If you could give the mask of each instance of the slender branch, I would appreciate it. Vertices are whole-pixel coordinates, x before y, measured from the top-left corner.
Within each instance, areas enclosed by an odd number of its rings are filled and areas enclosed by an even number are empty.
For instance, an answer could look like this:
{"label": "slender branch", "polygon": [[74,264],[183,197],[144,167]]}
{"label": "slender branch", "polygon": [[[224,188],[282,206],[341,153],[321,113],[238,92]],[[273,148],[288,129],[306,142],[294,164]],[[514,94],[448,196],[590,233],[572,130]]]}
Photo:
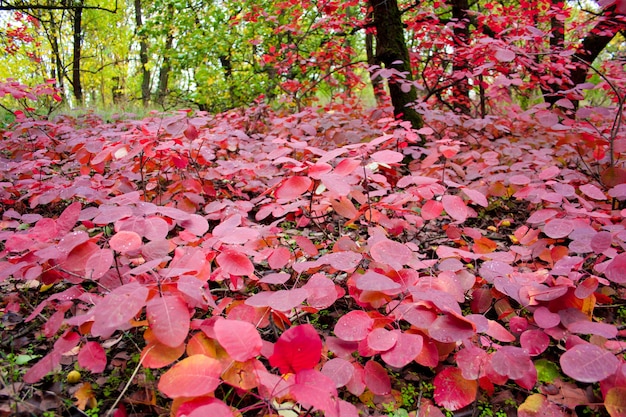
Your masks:
{"label": "slender branch", "polygon": [[110,9],[102,6],[96,5],[92,6],[86,5],[64,5],[60,4],[56,5],[30,4],[12,4],[4,0],[0,0],[0,10],[18,11],[31,10],[66,10],[85,9],[100,10],[105,11],[111,13],[117,13],[118,8],[118,4],[116,0],[114,9]]}

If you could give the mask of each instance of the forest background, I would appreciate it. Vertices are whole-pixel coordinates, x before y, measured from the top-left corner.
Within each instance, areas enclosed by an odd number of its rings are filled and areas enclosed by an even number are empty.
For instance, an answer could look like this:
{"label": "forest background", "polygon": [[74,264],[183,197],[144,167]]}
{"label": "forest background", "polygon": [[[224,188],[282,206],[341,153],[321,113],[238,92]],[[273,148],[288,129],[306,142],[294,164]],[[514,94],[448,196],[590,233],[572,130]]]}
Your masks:
{"label": "forest background", "polygon": [[0,412],[4,415],[159,415],[270,416],[321,415],[518,416],[626,415],[626,300],[625,137],[623,132],[625,2],[493,1],[205,1],[2,2],[1,132],[0,159],[0,269],[3,363]]}

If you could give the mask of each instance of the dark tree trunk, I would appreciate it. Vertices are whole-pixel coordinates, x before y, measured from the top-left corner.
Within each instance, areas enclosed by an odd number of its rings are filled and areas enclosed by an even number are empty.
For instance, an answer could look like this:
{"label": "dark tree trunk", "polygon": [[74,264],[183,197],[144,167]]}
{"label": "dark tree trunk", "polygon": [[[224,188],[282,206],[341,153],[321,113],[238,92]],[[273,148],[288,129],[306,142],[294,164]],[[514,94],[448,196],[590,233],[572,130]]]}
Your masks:
{"label": "dark tree trunk", "polygon": [[382,77],[374,74],[373,68],[381,66],[382,63],[378,60],[374,51],[374,41],[372,33],[366,33],[365,42],[367,58],[368,66],[369,64],[370,81],[372,85],[374,96],[378,105],[384,104],[385,98],[385,94],[383,82]]}
{"label": "dark tree trunk", "polygon": [[[409,84],[413,81],[408,51],[404,37],[404,27],[401,19],[401,15],[396,0],[369,0],[372,11],[373,21],[376,32],[376,58],[384,64],[386,68],[393,69],[405,74],[405,78],[395,77],[388,79],[388,85],[395,116],[410,122],[413,128],[420,129],[423,125],[422,116],[411,106],[417,101],[417,93],[415,87]],[[401,84],[406,81],[410,88],[403,89]]]}
{"label": "dark tree trunk", "polygon": [[156,101],[159,105],[163,105],[168,92],[168,88],[169,76],[171,68],[170,59],[169,54],[173,46],[173,42],[174,38],[171,29],[167,36],[166,41],[164,48],[163,60],[161,68],[159,74],[159,85],[158,85]]}
{"label": "dark tree trunk", "polygon": [[[601,52],[618,33],[626,28],[626,23],[622,17],[611,15],[600,19],[595,26],[584,39],[580,48],[573,56],[573,63],[576,67],[570,72],[569,76],[563,84],[559,86],[554,85],[544,89],[544,100],[552,105],[557,101],[564,96],[563,92],[585,82],[591,66]],[[563,45],[563,39],[559,38],[559,32],[564,31],[559,22],[553,24],[552,28],[556,33],[555,40],[551,39],[551,47],[557,48],[556,53],[560,51],[559,47]],[[578,104],[578,100],[572,99],[576,107]]]}
{"label": "dark tree trunk", "polygon": [[[150,79],[151,75],[148,66],[148,45],[145,36],[140,35],[139,46],[140,46],[139,55],[141,66],[141,74],[142,78],[141,87],[141,99],[144,107],[148,104],[150,97]],[[135,16],[135,23],[138,32],[142,28],[143,24],[142,13],[142,7],[141,0],[134,0]]]}
{"label": "dark tree trunk", "polygon": [[72,73],[72,84],[74,95],[78,104],[83,105],[83,94],[81,80],[81,61],[82,39],[82,7],[77,7],[74,12],[73,27],[73,50]]}
{"label": "dark tree trunk", "polygon": [[[456,24],[453,29],[454,37],[455,56],[453,62],[453,74],[467,70],[470,63],[467,61],[465,53],[457,53],[457,51],[467,47],[470,38],[469,21],[467,13],[469,6],[468,0],[454,0],[452,4],[452,17]],[[469,79],[465,77],[456,81],[452,89],[452,100],[453,108],[461,113],[469,113],[470,109],[470,99],[469,94],[470,88]]]}

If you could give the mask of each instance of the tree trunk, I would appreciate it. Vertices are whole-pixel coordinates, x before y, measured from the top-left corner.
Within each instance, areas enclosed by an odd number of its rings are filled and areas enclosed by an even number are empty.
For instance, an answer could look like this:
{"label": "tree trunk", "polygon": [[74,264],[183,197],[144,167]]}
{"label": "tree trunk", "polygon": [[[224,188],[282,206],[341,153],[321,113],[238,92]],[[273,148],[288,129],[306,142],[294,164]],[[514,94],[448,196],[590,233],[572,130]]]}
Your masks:
{"label": "tree trunk", "polygon": [[377,105],[383,105],[385,101],[385,94],[382,77],[378,75],[374,75],[372,68],[378,67],[382,64],[376,57],[374,50],[374,41],[372,33],[366,33],[365,41],[367,60],[369,66],[368,70],[370,75],[370,81],[372,85],[374,95]]}
{"label": "tree trunk", "polygon": [[404,37],[404,27],[401,19],[401,15],[396,0],[368,0],[372,9],[373,21],[376,32],[376,58],[384,64],[386,68],[393,69],[404,74],[404,78],[393,76],[387,80],[395,116],[410,122],[413,128],[418,129],[423,126],[422,116],[411,107],[417,100],[417,92],[415,87],[411,84],[413,80],[408,51]]}
{"label": "tree trunk", "polygon": [[[467,13],[469,6],[468,0],[454,0],[452,3],[452,16],[455,23],[453,30],[454,36],[453,40],[455,49],[453,64],[453,75],[467,70],[470,64],[466,59],[464,53],[458,54],[457,50],[467,47],[470,38],[469,21]],[[470,112],[470,98],[469,96],[470,86],[468,77],[463,77],[455,82],[452,89],[452,100],[453,108],[459,112],[467,114]]]}
{"label": "tree trunk", "polygon": [[[142,78],[141,87],[141,99],[144,107],[148,104],[150,97],[150,79],[151,75],[148,66],[148,45],[145,36],[140,35],[139,40],[139,47],[140,45],[139,55],[141,66],[141,74]],[[136,30],[139,32],[143,25],[141,0],[134,0]]]}
{"label": "tree trunk", "polygon": [[[580,84],[585,83],[590,67],[601,52],[618,33],[626,28],[626,24],[620,18],[613,15],[614,11],[610,11],[611,15],[599,19],[595,26],[584,39],[580,48],[573,56],[572,62],[576,67],[569,73],[569,79],[559,86],[552,86],[544,90],[544,100],[552,105],[561,98],[564,97],[563,91],[571,89]],[[556,47],[559,45],[552,42],[563,42],[558,36],[558,31],[562,30],[558,24],[554,24],[552,29],[557,31],[557,35],[555,40],[550,42],[552,47]],[[575,106],[578,106],[578,100],[572,99]]]}
{"label": "tree trunk", "polygon": [[81,60],[82,38],[82,15],[83,7],[77,7],[74,12],[73,21],[73,50],[72,73],[72,84],[74,95],[78,104],[83,105],[83,94],[81,80]]}
{"label": "tree trunk", "polygon": [[159,83],[157,91],[156,101],[159,105],[163,106],[168,92],[168,87],[169,77],[171,66],[169,54],[173,46],[173,42],[174,38],[172,31],[170,30],[167,35],[166,42],[164,47],[163,60],[161,68],[159,74]]}

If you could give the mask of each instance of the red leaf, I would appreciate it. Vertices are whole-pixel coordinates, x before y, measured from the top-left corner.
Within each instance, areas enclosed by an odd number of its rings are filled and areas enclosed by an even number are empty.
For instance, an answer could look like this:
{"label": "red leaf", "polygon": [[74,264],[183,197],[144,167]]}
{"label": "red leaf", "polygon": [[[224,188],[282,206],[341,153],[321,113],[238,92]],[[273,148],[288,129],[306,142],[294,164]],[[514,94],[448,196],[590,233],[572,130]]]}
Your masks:
{"label": "red leaf", "polygon": [[130,328],[130,321],[144,306],[149,292],[148,288],[137,282],[131,282],[115,289],[105,296],[103,300],[99,301],[96,305],[94,310],[94,322],[91,329],[92,335],[107,338],[111,336],[116,330],[125,330]]}
{"label": "red leaf", "polygon": [[45,356],[34,365],[24,374],[23,379],[24,383],[32,384],[36,383],[48,374],[54,371],[60,364],[62,357],[62,352],[52,351]]}
{"label": "red leaf", "polygon": [[443,210],[443,204],[436,200],[428,200],[422,207],[421,211],[421,215],[424,220],[431,220],[436,218],[440,216]]}
{"label": "red leaf", "polygon": [[321,340],[317,332],[313,326],[308,324],[291,327],[281,335],[274,346],[274,352],[269,358],[270,366],[277,367],[282,374],[295,373],[302,370],[314,368],[319,362],[321,358],[322,346]]}
{"label": "red leaf", "polygon": [[436,403],[450,411],[458,410],[470,404],[476,400],[478,385],[477,380],[468,380],[464,378],[460,369],[453,367],[447,367],[438,373],[433,380],[434,390],[434,399]]}
{"label": "red leaf", "polygon": [[453,195],[444,195],[441,200],[443,207],[447,214],[455,220],[455,221],[460,223],[465,221],[468,215],[467,207],[465,203],[459,196]]}
{"label": "red leaf", "polygon": [[78,362],[80,366],[87,369],[93,373],[99,373],[105,370],[107,362],[106,354],[103,348],[98,342],[90,341],[85,344],[81,349],[78,355]]}
{"label": "red leaf", "polygon": [[136,250],[140,248],[142,244],[142,240],[140,236],[136,233],[131,231],[119,231],[114,235],[113,235],[109,241],[110,248],[118,252],[124,253]]}
{"label": "red leaf", "polygon": [[219,378],[222,371],[222,367],[219,361],[204,355],[194,355],[184,359],[176,364],[161,376],[158,385],[158,389],[165,395],[171,398],[188,397],[196,397],[210,394],[219,386],[220,382]]}
{"label": "red leaf", "polygon": [[216,322],[214,326],[215,335],[219,343],[234,360],[242,362],[255,357],[260,354],[262,346],[262,340],[256,328],[253,324],[244,321],[221,319]]}
{"label": "red leaf", "polygon": [[177,411],[177,416],[194,417],[204,417],[208,416],[213,417],[235,417],[230,407],[220,400],[215,398],[199,398],[182,404]]}
{"label": "red leaf", "polygon": [[398,270],[402,269],[403,265],[409,264],[413,257],[413,253],[405,244],[387,239],[382,239],[374,244],[370,249],[370,254],[375,261],[389,265],[393,269]]}
{"label": "red leaf", "polygon": [[359,341],[364,339],[367,337],[374,322],[373,320],[366,312],[358,310],[353,310],[339,318],[334,328],[334,332],[337,337],[345,341]]}
{"label": "red leaf", "polygon": [[286,180],[276,189],[274,194],[277,199],[282,199],[291,200],[295,199],[299,197],[308,190],[312,183],[312,181],[310,178],[302,176],[294,176],[296,177],[291,177]]}
{"label": "red leaf", "polygon": [[167,346],[176,347],[182,344],[185,340],[188,334],[190,326],[190,315],[187,305],[183,299],[177,295],[165,295],[155,297],[148,301],[146,308],[146,316],[149,324],[157,340]]}
{"label": "red leaf", "polygon": [[367,387],[376,395],[388,395],[391,391],[391,382],[389,376],[383,366],[373,360],[369,360],[364,367],[364,380]]}
{"label": "red leaf", "polygon": [[216,259],[221,268],[227,273],[238,276],[252,276],[254,273],[254,266],[245,254],[233,250],[227,249],[218,255]]}

